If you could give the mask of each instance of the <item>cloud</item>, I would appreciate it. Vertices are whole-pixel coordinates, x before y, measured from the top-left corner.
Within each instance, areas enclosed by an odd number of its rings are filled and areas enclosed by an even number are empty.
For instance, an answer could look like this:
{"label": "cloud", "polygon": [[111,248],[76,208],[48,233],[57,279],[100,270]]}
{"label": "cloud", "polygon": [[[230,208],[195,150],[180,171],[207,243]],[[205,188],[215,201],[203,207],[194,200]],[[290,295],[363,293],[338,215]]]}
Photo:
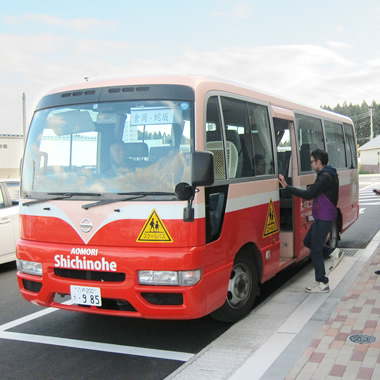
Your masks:
{"label": "cloud", "polygon": [[253,8],[252,5],[245,4],[238,0],[220,0],[220,2],[228,4],[229,3],[230,5],[229,9],[225,10],[220,10],[212,12],[212,15],[218,17],[225,17],[239,19],[250,19],[252,15]]}
{"label": "cloud", "polygon": [[[154,46],[147,46],[140,43],[130,43],[123,41],[106,41],[91,39],[73,39],[66,36],[57,36],[52,34],[36,35],[17,35],[0,34],[0,45],[13,48],[0,50],[0,83],[2,88],[6,89],[0,99],[2,106],[0,113],[0,133],[20,133],[22,121],[21,104],[22,93],[25,92],[27,97],[27,118],[29,122],[34,107],[42,96],[52,88],[71,83],[84,81],[84,77],[89,76],[91,81],[95,79],[135,75],[166,74],[202,74],[220,77],[314,106],[327,105],[334,106],[345,101],[360,104],[364,100],[369,102],[380,99],[380,59],[363,62],[360,66],[344,56],[340,50],[314,45],[282,45],[226,48],[202,50],[186,47],[177,56],[173,53],[155,54]],[[147,51],[151,52],[149,56],[143,54]]]}
{"label": "cloud", "polygon": [[[12,46],[12,49],[0,49],[0,84],[5,91],[0,96],[2,106],[0,112],[0,133],[4,133],[5,129],[9,134],[15,129],[19,132],[22,128],[21,100],[22,92],[26,92],[27,102],[27,119],[30,120],[34,108],[42,96],[51,89],[59,86],[82,81],[87,76],[92,77],[98,73],[104,77],[120,75],[123,70],[126,76],[129,57],[127,52],[133,51],[136,45],[122,41],[112,41],[88,39],[78,39],[77,41],[65,36],[51,34],[35,35],[18,35],[0,34],[0,46]],[[146,47],[139,43],[138,47]],[[118,64],[124,66],[119,68]]]}
{"label": "cloud", "polygon": [[350,48],[352,46],[346,43],[335,41],[328,41],[327,44],[330,47],[334,49]]}
{"label": "cloud", "polygon": [[375,20],[376,20],[380,21],[380,7],[379,6],[375,7],[372,11],[373,11],[373,13]]}
{"label": "cloud", "polygon": [[[336,78],[348,75],[352,71],[356,70],[355,65],[334,51],[323,47],[311,45],[278,45],[247,48],[237,47],[230,49],[225,48],[217,50],[201,52],[188,48],[184,52],[182,57],[174,59],[170,57],[157,57],[153,59],[141,59],[131,62],[134,72],[141,74],[148,72],[165,73],[198,73],[216,76],[239,82],[243,84],[286,97],[317,106],[321,104],[329,104],[337,102],[328,95],[334,86]],[[338,93],[342,94],[343,88],[339,85]],[[333,91],[334,96],[338,95]],[[337,101],[341,101],[341,96]]]}
{"label": "cloud", "polygon": [[24,23],[41,24],[45,25],[49,27],[55,27],[62,28],[68,30],[75,30],[85,32],[89,32],[95,30],[97,31],[100,30],[112,29],[116,27],[115,21],[100,20],[93,18],[89,18],[63,19],[58,17],[45,14],[25,14],[18,17],[5,16],[3,19],[5,23],[12,25],[23,25]]}

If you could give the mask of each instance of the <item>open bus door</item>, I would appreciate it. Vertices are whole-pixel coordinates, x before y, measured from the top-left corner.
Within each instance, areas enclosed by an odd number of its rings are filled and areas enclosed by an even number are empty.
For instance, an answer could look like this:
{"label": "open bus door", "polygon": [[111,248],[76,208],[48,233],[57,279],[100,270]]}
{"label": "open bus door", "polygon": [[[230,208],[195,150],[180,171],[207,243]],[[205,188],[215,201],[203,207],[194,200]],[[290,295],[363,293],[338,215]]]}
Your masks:
{"label": "open bus door", "polygon": [[[286,181],[289,185],[293,185],[293,171],[295,155],[293,152],[295,152],[294,123],[290,120],[275,118],[274,121],[274,126],[276,138],[278,169],[278,173],[283,175]],[[281,243],[280,252],[280,265],[284,265],[288,262],[293,260],[295,251],[294,242],[294,197],[288,193],[280,186],[280,239]]]}

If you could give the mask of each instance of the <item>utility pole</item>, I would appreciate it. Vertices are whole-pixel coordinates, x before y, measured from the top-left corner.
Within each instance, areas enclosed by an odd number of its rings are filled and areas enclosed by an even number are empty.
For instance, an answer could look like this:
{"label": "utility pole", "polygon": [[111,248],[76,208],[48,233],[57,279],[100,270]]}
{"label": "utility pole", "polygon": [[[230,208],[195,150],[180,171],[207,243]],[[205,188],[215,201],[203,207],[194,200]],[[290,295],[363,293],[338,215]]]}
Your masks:
{"label": "utility pole", "polygon": [[22,98],[22,106],[23,124],[23,132],[24,144],[25,146],[26,138],[26,97],[25,93],[23,93]]}
{"label": "utility pole", "polygon": [[369,107],[370,117],[370,140],[374,139],[373,138],[373,107]]}

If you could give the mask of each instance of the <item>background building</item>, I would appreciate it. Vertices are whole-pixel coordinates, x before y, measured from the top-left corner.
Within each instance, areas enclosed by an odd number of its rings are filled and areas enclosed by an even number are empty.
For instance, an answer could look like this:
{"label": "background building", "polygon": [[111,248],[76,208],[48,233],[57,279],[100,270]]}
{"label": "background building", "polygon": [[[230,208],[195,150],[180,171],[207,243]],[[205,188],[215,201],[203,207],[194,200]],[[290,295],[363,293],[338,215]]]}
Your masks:
{"label": "background building", "polygon": [[360,158],[361,172],[372,173],[380,173],[380,135],[358,148],[359,154],[360,154]]}
{"label": "background building", "polygon": [[24,143],[23,135],[7,134],[0,134],[0,178],[5,179],[19,179],[20,175],[19,171],[20,167],[20,162],[22,158]]}

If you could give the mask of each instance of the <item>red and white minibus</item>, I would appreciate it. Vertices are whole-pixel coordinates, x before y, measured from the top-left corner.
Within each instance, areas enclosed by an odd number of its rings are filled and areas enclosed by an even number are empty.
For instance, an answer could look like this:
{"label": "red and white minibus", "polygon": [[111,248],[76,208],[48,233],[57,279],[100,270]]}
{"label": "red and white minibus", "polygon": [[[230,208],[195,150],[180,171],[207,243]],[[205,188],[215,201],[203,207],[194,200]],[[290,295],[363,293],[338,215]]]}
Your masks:
{"label": "red and white minibus", "polygon": [[[29,130],[22,166],[20,213],[20,239],[17,246],[18,283],[24,299],[39,305],[99,314],[162,319],[191,319],[210,314],[217,319],[231,322],[239,320],[251,310],[260,285],[286,267],[309,255],[302,241],[312,221],[311,212],[312,201],[288,197],[279,187],[278,174],[283,174],[290,185],[305,188],[316,179],[310,165],[310,152],[318,147],[328,151],[330,162],[338,170],[340,181],[339,215],[330,235],[330,244],[336,246],[341,233],[358,218],[358,175],[355,136],[352,121],[344,116],[302,105],[236,84],[213,78],[189,76],[127,78],[83,83],[54,90],[42,98],[36,108]],[[122,151],[118,162],[111,152],[115,143]]]}

